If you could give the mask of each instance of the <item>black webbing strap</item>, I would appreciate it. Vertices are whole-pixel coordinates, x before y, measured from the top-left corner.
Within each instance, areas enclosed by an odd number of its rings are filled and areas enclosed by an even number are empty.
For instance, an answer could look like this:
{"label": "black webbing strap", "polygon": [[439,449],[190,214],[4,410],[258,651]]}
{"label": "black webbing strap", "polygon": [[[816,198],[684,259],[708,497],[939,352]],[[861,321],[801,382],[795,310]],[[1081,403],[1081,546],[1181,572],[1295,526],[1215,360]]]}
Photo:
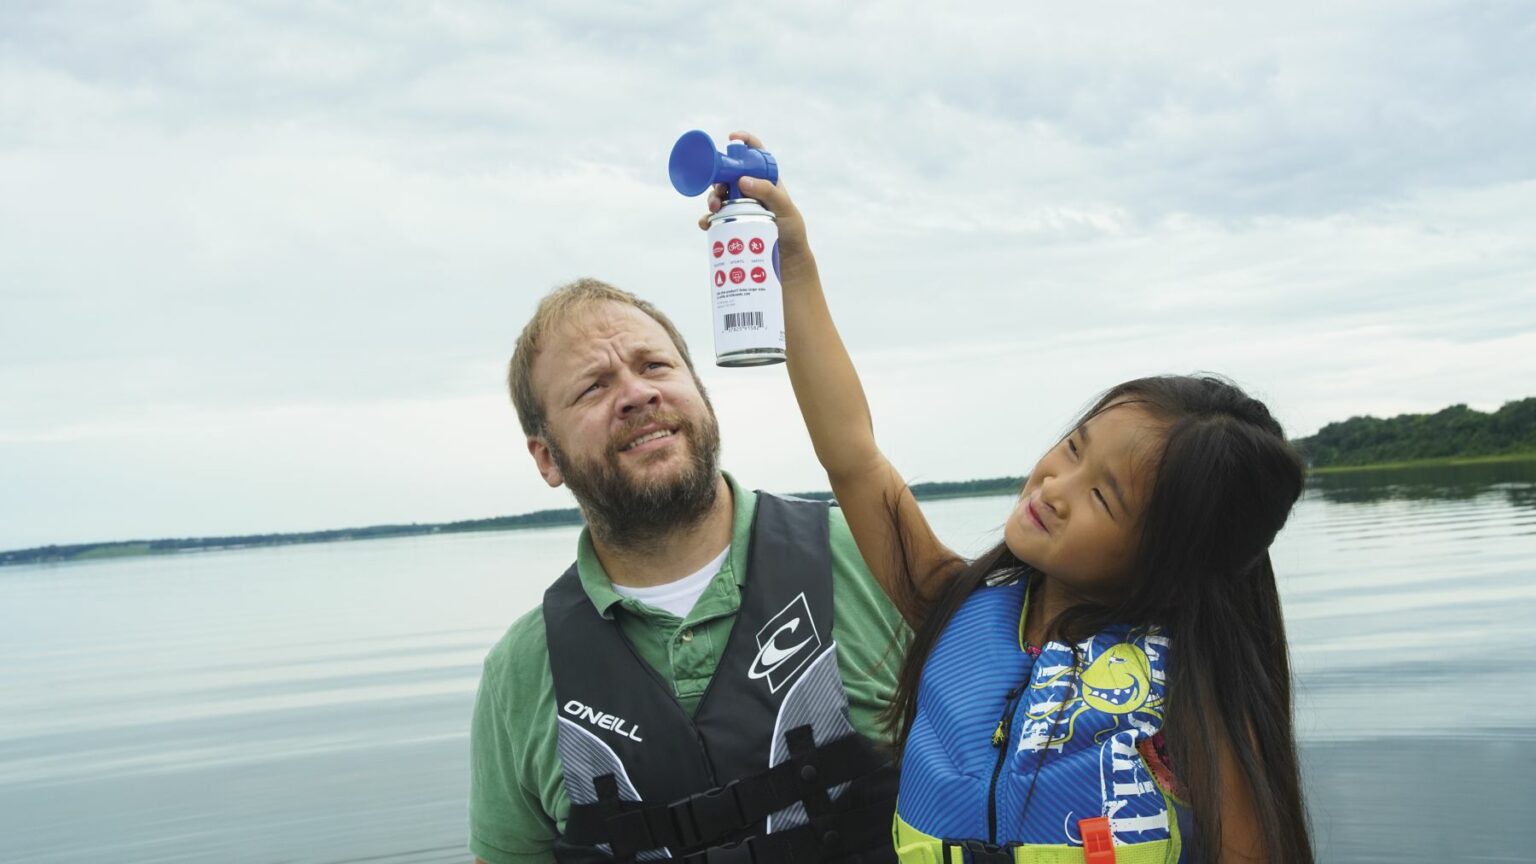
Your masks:
{"label": "black webbing strap", "polygon": [[824,769],[820,753],[816,748],[813,731],[810,726],[802,726],[788,731],[785,736],[789,752],[789,762],[794,764],[800,784],[800,796],[808,816],[813,819],[828,813],[832,807],[828,789],[836,783],[830,783],[822,777]]}
{"label": "black webbing strap", "polygon": [[[571,807],[564,834],[566,841],[579,845],[610,844],[615,856],[622,858],[644,850],[666,847],[676,852],[718,845],[783,808],[804,801],[813,821],[830,807],[826,790],[871,774],[885,765],[887,760],[855,732],[757,774],[666,804],[604,800]],[[799,738],[795,729],[788,734]]]}
{"label": "black webbing strap", "polygon": [[891,839],[892,802],[887,799],[815,819],[796,828],[755,837],[727,846],[713,848],[682,857],[683,864],[782,864],[786,862],[847,862],[851,864],[895,864],[896,859]]}

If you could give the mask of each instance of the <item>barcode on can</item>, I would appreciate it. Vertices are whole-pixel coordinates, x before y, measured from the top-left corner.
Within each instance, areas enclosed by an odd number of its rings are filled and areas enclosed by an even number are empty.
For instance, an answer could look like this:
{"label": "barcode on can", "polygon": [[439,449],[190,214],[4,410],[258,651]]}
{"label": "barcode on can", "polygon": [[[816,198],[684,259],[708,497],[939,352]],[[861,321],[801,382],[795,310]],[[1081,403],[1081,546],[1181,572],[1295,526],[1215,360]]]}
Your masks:
{"label": "barcode on can", "polygon": [[724,331],[759,329],[763,329],[763,312],[728,313],[724,315]]}

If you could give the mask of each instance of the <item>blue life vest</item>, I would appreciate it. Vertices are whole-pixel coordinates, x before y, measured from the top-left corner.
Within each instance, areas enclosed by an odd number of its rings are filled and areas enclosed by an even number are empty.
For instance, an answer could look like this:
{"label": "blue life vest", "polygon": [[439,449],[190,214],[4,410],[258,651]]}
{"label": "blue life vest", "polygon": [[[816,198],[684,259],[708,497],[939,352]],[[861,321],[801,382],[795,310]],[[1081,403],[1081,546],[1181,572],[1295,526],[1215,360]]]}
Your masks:
{"label": "blue life vest", "polygon": [[956,862],[1172,862],[1181,860],[1178,804],[1156,781],[1138,748],[1162,728],[1168,640],[1155,628],[1111,627],[1074,646],[1052,641],[1032,658],[1022,637],[1029,586],[1024,582],[977,588],[945,627],[923,669],[915,718],[903,753],[894,836],[900,861],[933,864]]}

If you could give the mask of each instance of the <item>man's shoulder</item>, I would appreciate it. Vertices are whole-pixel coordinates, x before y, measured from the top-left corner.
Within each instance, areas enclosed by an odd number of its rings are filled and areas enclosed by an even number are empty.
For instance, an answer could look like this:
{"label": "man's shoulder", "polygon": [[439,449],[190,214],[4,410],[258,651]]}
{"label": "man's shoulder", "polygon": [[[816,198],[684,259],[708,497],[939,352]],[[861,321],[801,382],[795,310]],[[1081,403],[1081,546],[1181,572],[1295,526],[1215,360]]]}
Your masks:
{"label": "man's shoulder", "polygon": [[756,499],[770,497],[795,505],[810,505],[827,507],[829,523],[835,533],[840,529],[843,533],[847,533],[847,526],[846,519],[836,501],[824,495],[816,497],[809,497],[803,494],[786,493],[769,490],[757,489],[748,493]]}
{"label": "man's shoulder", "polygon": [[[827,505],[828,521],[835,566],[850,567],[856,572],[862,571],[863,576],[869,575],[862,559],[857,553],[857,547],[848,525],[845,515],[834,499],[824,498],[812,498],[791,494],[756,489],[752,494],[759,496],[770,496],[786,501],[800,504]],[[844,554],[851,551],[853,555]]]}
{"label": "man's shoulder", "polygon": [[535,606],[512,624],[485,656],[483,675],[471,728],[470,847],[480,858],[491,861],[552,861],[549,850],[564,797],[557,751],[553,689],[550,679],[542,606]]}
{"label": "man's shoulder", "polygon": [[830,541],[833,548],[835,559],[844,566],[852,568],[856,573],[865,577],[872,578],[858,550],[857,543],[848,524],[846,514],[835,504],[829,508],[828,518],[830,533]]}
{"label": "man's shoulder", "polygon": [[770,490],[756,489],[751,494],[758,496],[770,496],[785,501],[815,504],[831,504],[835,509],[836,503],[826,496],[816,497],[810,497],[806,494],[799,494],[779,492]]}
{"label": "man's shoulder", "polygon": [[538,604],[516,620],[488,652],[484,664],[486,677],[501,680],[510,677],[520,677],[534,670],[548,669],[548,652],[542,604]]}
{"label": "man's shoulder", "polygon": [[902,630],[899,616],[889,598],[869,570],[842,510],[834,505],[829,512],[829,538],[833,568],[834,586],[838,593],[840,610],[852,604],[848,618],[858,628],[873,624],[881,634],[889,634],[892,629]]}

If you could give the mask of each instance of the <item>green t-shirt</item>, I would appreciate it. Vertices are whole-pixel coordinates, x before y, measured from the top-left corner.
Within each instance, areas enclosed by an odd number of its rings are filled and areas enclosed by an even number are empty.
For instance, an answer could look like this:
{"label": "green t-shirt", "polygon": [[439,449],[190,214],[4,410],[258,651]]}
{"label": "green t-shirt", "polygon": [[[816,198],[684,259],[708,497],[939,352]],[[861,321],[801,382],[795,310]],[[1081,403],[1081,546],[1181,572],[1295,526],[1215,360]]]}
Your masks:
{"label": "green t-shirt", "polygon": [[[474,713],[471,737],[470,850],[492,864],[553,863],[552,843],[564,826],[570,807],[557,750],[557,718],[541,607],[533,610],[515,622],[486,658]],[[616,618],[627,640],[673,689],[684,710],[694,712],[722,655],[740,604],[756,498],[727,475],[734,503],[732,542],[726,561],[684,619],[615,593],[584,530],[579,541],[577,563],[581,584],[597,609]],[[886,740],[878,715],[891,701],[909,631],[865,566],[840,510],[830,509],[834,604],[833,634],[854,728],[873,739]]]}

